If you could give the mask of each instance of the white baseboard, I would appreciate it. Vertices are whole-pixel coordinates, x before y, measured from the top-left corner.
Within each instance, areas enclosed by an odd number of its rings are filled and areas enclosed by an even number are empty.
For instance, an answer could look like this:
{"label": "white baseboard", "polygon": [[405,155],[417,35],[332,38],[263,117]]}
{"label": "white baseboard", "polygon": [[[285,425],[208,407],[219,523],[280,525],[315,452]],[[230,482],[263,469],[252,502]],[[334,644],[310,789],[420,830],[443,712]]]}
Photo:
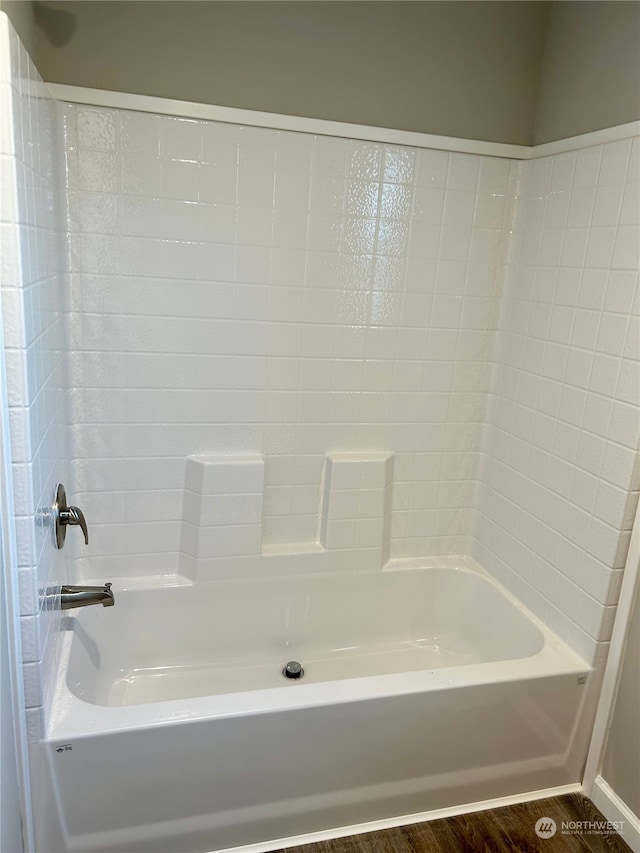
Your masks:
{"label": "white baseboard", "polygon": [[619,833],[635,853],[640,853],[640,820],[618,796],[602,777],[598,776],[595,780],[591,797],[592,801],[608,821],[624,823]]}
{"label": "white baseboard", "polygon": [[215,853],[267,853],[271,851],[355,835],[383,830],[395,827],[452,817],[459,815],[488,810],[536,800],[562,796],[571,793],[582,792],[581,783],[550,788],[457,806],[342,827],[291,837],[276,839],[268,842],[245,845],[211,852]]}

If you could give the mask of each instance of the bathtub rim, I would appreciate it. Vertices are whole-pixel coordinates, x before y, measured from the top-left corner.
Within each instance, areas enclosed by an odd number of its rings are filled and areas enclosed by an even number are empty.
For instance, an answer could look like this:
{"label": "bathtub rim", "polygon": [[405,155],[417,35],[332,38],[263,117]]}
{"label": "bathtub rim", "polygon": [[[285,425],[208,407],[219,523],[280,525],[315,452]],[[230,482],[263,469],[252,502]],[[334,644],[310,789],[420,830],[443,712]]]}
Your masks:
{"label": "bathtub rim", "polygon": [[[297,683],[243,692],[167,700],[161,702],[119,706],[95,705],[79,698],[68,688],[66,676],[73,637],[72,631],[64,631],[54,693],[45,738],[50,742],[199,721],[260,714],[377,699],[385,697],[468,687],[487,684],[529,680],[572,674],[589,682],[594,669],[471,557],[447,557],[438,559],[415,559],[394,561],[385,565],[384,572],[426,571],[445,568],[463,573],[479,575],[522,612],[523,616],[540,630],[544,641],[542,649],[529,657],[490,662],[311,683]],[[139,589],[169,589],[180,586],[199,586],[204,583],[175,578],[170,584],[146,577],[128,579],[120,585],[120,591]],[[308,576],[326,577],[343,573],[313,572]],[[214,581],[209,583],[229,583],[229,581]]]}

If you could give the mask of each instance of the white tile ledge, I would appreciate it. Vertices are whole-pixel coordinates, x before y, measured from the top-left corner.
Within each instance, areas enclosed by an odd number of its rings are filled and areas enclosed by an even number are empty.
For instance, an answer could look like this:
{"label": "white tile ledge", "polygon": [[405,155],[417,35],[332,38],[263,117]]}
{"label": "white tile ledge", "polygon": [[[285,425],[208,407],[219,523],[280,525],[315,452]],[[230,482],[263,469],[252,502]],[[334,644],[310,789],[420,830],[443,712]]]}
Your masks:
{"label": "white tile ledge", "polygon": [[445,136],[296,116],[241,109],[63,84],[47,83],[51,97],[61,101],[158,114],[300,132],[472,154],[525,160],[543,157],[640,135],[640,120],[532,147]]}

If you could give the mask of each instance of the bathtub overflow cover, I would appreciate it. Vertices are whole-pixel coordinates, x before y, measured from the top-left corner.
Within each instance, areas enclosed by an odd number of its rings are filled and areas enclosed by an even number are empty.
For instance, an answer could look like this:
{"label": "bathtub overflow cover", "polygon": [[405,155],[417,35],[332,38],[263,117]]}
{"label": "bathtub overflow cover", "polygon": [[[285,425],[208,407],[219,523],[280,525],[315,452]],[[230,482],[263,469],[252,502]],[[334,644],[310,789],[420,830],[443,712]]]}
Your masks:
{"label": "bathtub overflow cover", "polygon": [[295,661],[289,661],[285,666],[282,672],[285,677],[289,679],[297,679],[301,678],[304,674],[304,670],[302,666],[299,662]]}

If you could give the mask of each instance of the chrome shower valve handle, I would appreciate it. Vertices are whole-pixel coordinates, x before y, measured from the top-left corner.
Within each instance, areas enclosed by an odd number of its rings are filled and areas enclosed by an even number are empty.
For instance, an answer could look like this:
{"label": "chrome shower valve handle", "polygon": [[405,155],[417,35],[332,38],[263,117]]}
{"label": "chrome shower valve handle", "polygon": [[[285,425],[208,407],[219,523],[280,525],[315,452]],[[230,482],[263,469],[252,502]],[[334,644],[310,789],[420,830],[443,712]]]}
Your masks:
{"label": "chrome shower valve handle", "polygon": [[83,513],[80,508],[74,506],[70,506],[65,509],[61,509],[59,512],[60,523],[64,525],[76,525],[80,526],[83,532],[86,546],[88,543],[88,533],[86,521]]}
{"label": "chrome shower valve handle", "polygon": [[66,535],[67,526],[79,526],[84,534],[85,545],[88,545],[88,530],[86,520],[82,511],[79,507],[73,506],[67,506],[67,502],[65,489],[62,484],[58,484],[56,491],[56,499],[53,507],[55,522],[55,530],[56,544],[59,550],[64,546]]}

